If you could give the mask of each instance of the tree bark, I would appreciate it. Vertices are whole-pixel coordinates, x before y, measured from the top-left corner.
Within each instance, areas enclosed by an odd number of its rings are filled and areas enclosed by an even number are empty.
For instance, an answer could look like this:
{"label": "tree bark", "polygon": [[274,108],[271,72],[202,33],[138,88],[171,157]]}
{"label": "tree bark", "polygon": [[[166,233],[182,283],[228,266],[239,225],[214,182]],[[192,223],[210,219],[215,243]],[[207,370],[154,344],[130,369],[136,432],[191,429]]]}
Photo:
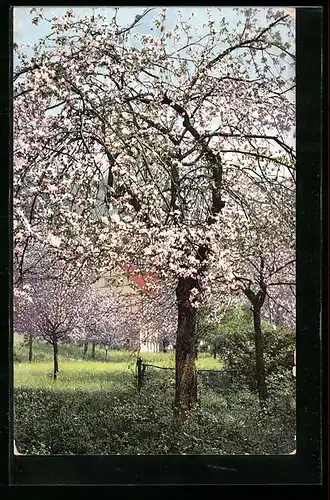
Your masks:
{"label": "tree bark", "polygon": [[92,345],[91,358],[93,358],[94,360],[95,356],[95,343],[92,343]]}
{"label": "tree bark", "polygon": [[85,358],[87,356],[88,348],[88,344],[89,346],[88,342],[85,342],[84,345],[84,354],[83,354]]}
{"label": "tree bark", "polygon": [[[175,407],[182,410],[191,408],[197,401],[197,382],[195,362],[196,351],[197,309],[192,307],[189,302],[190,291],[195,287],[200,290],[197,279],[179,277],[176,291],[178,310],[178,324],[176,348],[176,382]],[[201,147],[207,159],[213,182],[212,191],[212,201],[210,209],[210,214],[206,223],[211,226],[216,221],[216,217],[222,210],[226,203],[222,199],[222,161],[220,153],[215,154],[209,146],[208,141],[201,136],[192,123],[186,110],[179,104],[171,100],[165,92],[161,103],[169,106],[177,112],[183,119],[183,125]],[[207,269],[207,255],[210,250],[208,237],[205,244],[198,247],[197,257],[200,262],[200,266],[198,272],[201,278]],[[171,174],[171,191],[173,203],[175,203],[179,186],[179,180],[173,163]],[[184,218],[184,210],[182,206],[182,218]],[[181,153],[177,159],[181,160]]]}
{"label": "tree bark", "polygon": [[58,344],[56,340],[54,340],[53,343],[53,350],[54,368],[53,377],[55,381],[57,379],[58,371]]}
{"label": "tree bark", "polygon": [[257,388],[261,407],[263,407],[268,395],[266,383],[266,379],[264,359],[263,340],[263,335],[261,325],[261,310],[265,301],[267,289],[263,279],[264,260],[261,257],[259,290],[256,294],[250,289],[250,285],[244,289],[244,293],[250,301],[252,306],[251,308],[253,313],[254,331],[255,352]]}
{"label": "tree bark", "polygon": [[29,359],[28,357],[30,364],[33,360],[33,336],[31,335],[30,334],[28,339],[29,351]]}
{"label": "tree bark", "polygon": [[255,338],[254,336],[255,344],[255,349],[256,371],[257,386],[260,402],[262,406],[267,398],[267,392],[265,371],[264,358],[263,341],[263,337],[261,325],[261,309],[256,303],[253,307],[253,314],[254,326]]}
{"label": "tree bark", "polygon": [[181,418],[197,403],[197,378],[195,362],[196,353],[197,315],[197,309],[192,307],[189,301],[191,290],[197,286],[196,280],[189,278],[184,278],[180,277],[178,282],[176,293],[178,308],[178,323],[176,347],[176,377],[175,406]]}

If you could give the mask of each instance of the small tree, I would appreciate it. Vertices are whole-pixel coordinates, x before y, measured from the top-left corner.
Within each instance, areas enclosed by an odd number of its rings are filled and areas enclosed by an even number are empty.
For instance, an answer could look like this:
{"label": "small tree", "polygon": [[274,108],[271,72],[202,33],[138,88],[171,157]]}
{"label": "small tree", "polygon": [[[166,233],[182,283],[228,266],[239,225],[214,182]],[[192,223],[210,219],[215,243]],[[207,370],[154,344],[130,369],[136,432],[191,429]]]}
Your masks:
{"label": "small tree", "polygon": [[[14,312],[18,308],[22,308],[31,301],[30,292],[30,286],[26,284],[24,286],[21,281],[20,286],[14,286]],[[29,362],[33,362],[33,338],[34,336],[32,332],[25,336],[25,340],[24,344],[28,345],[28,358]]]}
{"label": "small tree", "polygon": [[98,344],[105,349],[105,360],[108,361],[109,359],[108,351],[115,348],[118,348],[122,343],[120,338],[122,333],[114,330],[111,330],[104,325],[103,325],[102,329],[98,332]]}
{"label": "small tree", "polygon": [[[255,351],[256,373],[259,397],[262,403],[267,399],[266,374],[264,352],[264,333],[262,330],[262,309],[265,303],[267,297],[271,300],[271,290],[275,287],[287,288],[292,289],[295,285],[295,258],[292,252],[275,247],[277,252],[276,258],[267,262],[266,258],[261,253],[258,259],[253,259],[253,267],[245,276],[249,277],[236,276],[242,291],[249,301],[253,317]],[[291,301],[283,305],[292,315],[295,308],[293,304],[294,295],[290,294]],[[283,296],[288,299],[287,295]],[[253,290],[253,286],[257,289]]]}
{"label": "small tree", "polygon": [[[255,336],[253,320],[247,309],[245,303],[241,306],[243,313],[242,315],[239,308],[229,311],[227,316],[218,327],[219,332],[223,332],[222,340],[220,348],[222,358],[226,365],[238,379],[243,379],[253,390],[258,389],[258,385],[257,372],[255,358]],[[266,382],[270,375],[290,370],[292,363],[292,350],[295,344],[295,330],[285,325],[274,325],[263,319],[261,323],[263,335],[262,339],[263,363]]]}
{"label": "small tree", "polygon": [[107,314],[98,320],[94,327],[94,344],[96,343],[105,349],[105,359],[109,361],[108,350],[122,348],[126,345],[125,343],[126,339],[136,336],[136,331],[125,314],[119,314],[118,307],[107,312]]}
{"label": "small tree", "polygon": [[55,381],[59,373],[58,350],[59,343],[69,339],[80,339],[85,329],[87,305],[92,291],[90,287],[82,284],[71,286],[61,281],[47,280],[48,281],[33,282],[31,286],[30,295],[31,300],[21,306],[17,307],[14,313],[14,326],[16,330],[34,336],[43,338],[52,345],[53,351],[53,377]]}

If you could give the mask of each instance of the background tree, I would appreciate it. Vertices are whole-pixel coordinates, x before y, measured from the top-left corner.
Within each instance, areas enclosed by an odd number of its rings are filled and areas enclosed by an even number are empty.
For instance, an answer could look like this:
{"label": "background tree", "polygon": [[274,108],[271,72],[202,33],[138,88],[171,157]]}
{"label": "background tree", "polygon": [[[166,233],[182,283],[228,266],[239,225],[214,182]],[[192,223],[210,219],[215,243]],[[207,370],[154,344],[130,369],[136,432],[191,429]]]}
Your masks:
{"label": "background tree", "polygon": [[140,303],[139,326],[142,336],[141,340],[145,343],[149,341],[154,342],[158,345],[160,350],[166,351],[169,345],[175,345],[178,318],[177,317],[177,307],[175,293],[173,284],[168,280],[164,283],[158,281],[156,287],[153,284],[153,289],[154,293],[150,294],[146,293],[141,293],[139,299]]}
{"label": "background tree", "polygon": [[[262,311],[267,297],[269,302],[273,301],[272,291],[278,287],[282,289],[281,299],[286,299],[286,303],[282,303],[282,308],[286,309],[287,313],[293,317],[295,309],[294,302],[295,272],[294,236],[291,226],[283,218],[283,214],[272,214],[272,206],[268,206],[263,199],[263,211],[246,218],[246,213],[241,219],[241,230],[245,230],[245,238],[235,237],[236,245],[233,240],[230,246],[230,257],[232,261],[233,278],[238,282],[238,287],[248,299],[253,316],[256,372],[258,391],[261,404],[267,399],[266,374],[264,356],[264,342],[262,328]],[[283,291],[286,287],[290,291],[284,296]]]}
{"label": "background tree", "polygon": [[107,290],[107,293],[95,293],[94,299],[90,304],[90,311],[88,315],[89,319],[86,323],[86,339],[92,342],[92,346],[98,345],[104,347],[106,354],[106,359],[108,359],[108,351],[111,349],[116,349],[120,348],[125,349],[129,346],[134,346],[138,339],[138,331],[131,316],[131,312],[119,288]]}
{"label": "background tree", "polygon": [[48,281],[33,282],[31,285],[30,301],[26,302],[22,307],[17,307],[14,313],[14,328],[20,332],[37,337],[41,337],[52,345],[54,365],[53,368],[53,376],[55,380],[59,372],[58,351],[59,344],[68,340],[75,341],[80,340],[89,321],[88,310],[88,302],[92,292],[91,288],[81,284],[76,284],[72,286],[58,280]]}
{"label": "background tree", "polygon": [[[220,319],[211,324],[210,333],[210,344],[214,339],[213,332],[216,331],[215,341],[217,342],[216,347],[221,360],[224,364],[224,368],[230,371],[233,379],[247,384],[250,389],[254,391],[258,391],[255,355],[255,336],[253,320],[248,304],[243,300],[241,303],[226,310]],[[292,366],[292,354],[295,343],[295,329],[285,324],[277,325],[270,323],[264,316],[261,321],[263,336],[262,335],[263,347],[263,361],[265,372],[265,381],[275,374],[279,374],[290,371]]]}
{"label": "background tree", "polygon": [[[31,291],[31,286],[27,283],[20,283],[20,286],[14,286],[14,311],[23,307],[32,300],[30,295]],[[28,347],[28,358],[29,362],[33,362],[33,340],[34,336],[31,332],[30,334],[25,336],[25,343]],[[16,355],[14,350],[14,360]]]}

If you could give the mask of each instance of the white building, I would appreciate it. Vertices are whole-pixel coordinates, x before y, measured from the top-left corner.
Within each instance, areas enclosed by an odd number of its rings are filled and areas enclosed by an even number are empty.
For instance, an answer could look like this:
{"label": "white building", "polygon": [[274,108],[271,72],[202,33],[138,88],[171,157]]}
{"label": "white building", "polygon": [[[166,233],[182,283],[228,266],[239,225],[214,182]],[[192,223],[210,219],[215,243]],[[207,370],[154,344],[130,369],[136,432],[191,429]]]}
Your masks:
{"label": "white building", "polygon": [[120,279],[116,280],[112,272],[112,276],[104,277],[98,280],[96,286],[101,292],[106,294],[108,290],[115,289],[119,290],[124,304],[127,308],[126,314],[131,320],[138,332],[138,337],[134,342],[134,339],[130,339],[128,346],[129,348],[138,347],[143,352],[159,352],[163,351],[163,342],[157,330],[157,325],[153,323],[149,316],[148,320],[145,310],[144,312],[144,303],[140,294],[132,285],[131,279],[129,275],[123,277],[121,273]]}

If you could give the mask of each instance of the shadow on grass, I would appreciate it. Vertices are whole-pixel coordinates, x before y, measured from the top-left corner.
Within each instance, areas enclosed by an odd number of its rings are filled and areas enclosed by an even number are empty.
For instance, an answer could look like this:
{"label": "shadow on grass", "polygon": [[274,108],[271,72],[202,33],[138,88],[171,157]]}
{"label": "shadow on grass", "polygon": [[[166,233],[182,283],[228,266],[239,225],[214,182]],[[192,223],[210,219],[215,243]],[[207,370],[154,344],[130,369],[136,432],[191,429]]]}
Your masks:
{"label": "shadow on grass", "polygon": [[47,389],[20,388],[14,390],[14,428],[15,438],[22,454],[126,454],[141,452],[148,453],[152,442],[154,448],[160,438],[162,433],[167,432],[169,425],[169,417],[171,410],[170,405],[160,405],[146,394],[141,397],[134,388],[126,392],[118,390],[69,391],[61,389],[54,391]]}
{"label": "shadow on grass", "polygon": [[[134,378],[127,373],[110,373],[115,385],[86,390],[81,387],[71,390],[56,383],[50,388],[23,387],[14,389],[14,434],[20,452],[33,455],[62,454],[182,454],[286,454],[293,450],[295,427],[295,413],[281,391],[271,402],[268,414],[261,414],[257,396],[246,390],[234,391],[223,397],[199,380],[199,404],[189,417],[182,432],[178,432],[173,424],[174,376],[162,370],[155,374],[146,377],[140,394],[134,384]],[[100,373],[101,379],[107,380],[108,373]]]}

